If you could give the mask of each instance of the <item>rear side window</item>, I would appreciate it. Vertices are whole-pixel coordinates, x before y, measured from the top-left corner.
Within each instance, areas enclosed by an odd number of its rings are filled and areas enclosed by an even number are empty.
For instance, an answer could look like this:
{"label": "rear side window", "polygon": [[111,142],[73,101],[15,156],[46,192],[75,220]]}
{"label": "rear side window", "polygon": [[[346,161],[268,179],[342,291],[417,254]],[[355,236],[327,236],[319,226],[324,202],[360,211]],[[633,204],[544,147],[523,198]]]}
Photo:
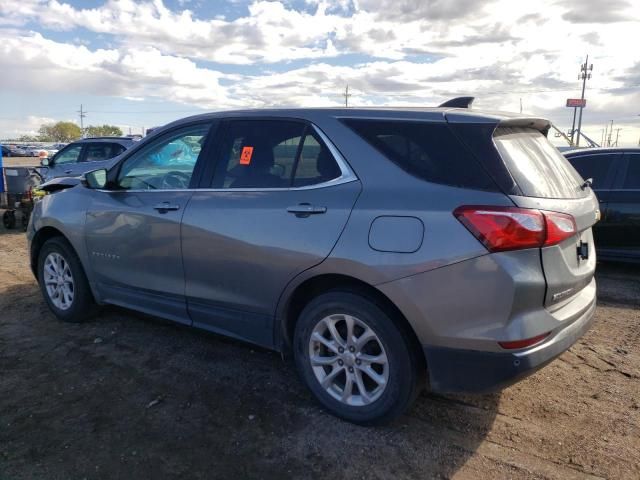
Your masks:
{"label": "rear side window", "polygon": [[213,183],[214,188],[236,189],[249,188],[269,189],[308,186],[323,183],[340,177],[341,171],[332,155],[316,136],[312,129],[304,123],[284,120],[236,120],[229,122]]}
{"label": "rear side window", "polygon": [[525,196],[548,198],[579,198],[589,195],[588,189],[581,190],[583,180],[569,162],[548,140],[540,131],[531,128],[499,127],[494,134],[494,142],[504,163]]}
{"label": "rear side window", "polygon": [[613,163],[617,157],[615,154],[600,154],[598,155],[584,155],[569,157],[568,159],[571,164],[579,173],[583,179],[587,179],[591,178],[593,181],[593,188],[598,189],[603,188],[609,171]]}
{"label": "rear side window", "polygon": [[629,161],[626,175],[625,180],[623,186],[624,189],[640,189],[640,155],[629,155]]}
{"label": "rear side window", "polygon": [[114,157],[119,155],[125,151],[126,149],[125,147],[121,145],[116,143],[112,143],[111,146],[111,157]]}
{"label": "rear side window", "polygon": [[414,121],[376,120],[364,119],[344,119],[343,122],[391,161],[412,175],[430,182],[468,188],[487,190],[496,190],[496,186],[484,170],[466,148],[454,135],[446,124],[438,124]]}
{"label": "rear side window", "polygon": [[106,160],[112,157],[112,149],[110,143],[91,143],[86,146],[85,161],[88,162]]}

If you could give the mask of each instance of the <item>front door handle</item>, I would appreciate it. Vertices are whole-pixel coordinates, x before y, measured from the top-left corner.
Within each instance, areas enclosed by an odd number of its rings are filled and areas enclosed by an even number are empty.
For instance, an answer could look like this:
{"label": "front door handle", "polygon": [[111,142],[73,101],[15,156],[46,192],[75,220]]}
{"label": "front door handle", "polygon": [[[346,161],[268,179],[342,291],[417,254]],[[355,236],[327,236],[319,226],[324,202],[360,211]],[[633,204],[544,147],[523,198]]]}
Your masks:
{"label": "front door handle", "polygon": [[161,202],[163,203],[155,204],[153,208],[161,213],[164,213],[168,211],[174,211],[179,210],[180,206],[175,204],[171,204],[168,202]]}
{"label": "front door handle", "polygon": [[322,214],[326,213],[327,209],[326,207],[322,207],[314,206],[308,203],[302,203],[295,206],[288,207],[286,212],[292,213],[299,217],[307,217],[314,214]]}
{"label": "front door handle", "polygon": [[63,173],[67,174],[70,174],[74,171],[70,170],[68,170]]}

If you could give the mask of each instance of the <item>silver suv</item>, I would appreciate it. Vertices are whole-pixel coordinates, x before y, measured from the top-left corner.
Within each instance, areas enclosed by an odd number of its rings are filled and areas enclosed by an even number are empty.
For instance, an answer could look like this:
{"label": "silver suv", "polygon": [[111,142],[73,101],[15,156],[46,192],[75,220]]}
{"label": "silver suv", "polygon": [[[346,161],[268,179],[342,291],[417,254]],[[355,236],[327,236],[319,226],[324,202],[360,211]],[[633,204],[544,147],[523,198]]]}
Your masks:
{"label": "silver suv", "polygon": [[550,125],[547,120],[449,107],[428,109],[302,109],[223,112],[187,118],[163,127],[123,154],[113,168],[87,173],[81,185],[65,189],[60,180],[36,207],[28,229],[32,267],[48,306],[59,319],[75,322],[86,320],[98,305],[115,304],[292,354],[301,377],[325,409],[349,421],[366,424],[386,422],[404,413],[425,383],[437,392],[483,392],[498,389],[536,370],[570,347],[589,327],[596,304],[595,255],[591,226],[598,220],[598,202],[591,189],[546,138]]}

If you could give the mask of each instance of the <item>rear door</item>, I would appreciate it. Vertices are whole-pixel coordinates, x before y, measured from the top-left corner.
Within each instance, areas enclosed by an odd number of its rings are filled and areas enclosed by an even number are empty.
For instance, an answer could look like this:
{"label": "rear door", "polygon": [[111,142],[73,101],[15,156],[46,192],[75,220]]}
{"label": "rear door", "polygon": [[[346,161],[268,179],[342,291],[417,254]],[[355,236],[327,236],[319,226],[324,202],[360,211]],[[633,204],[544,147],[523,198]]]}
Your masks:
{"label": "rear door", "polygon": [[569,214],[575,219],[577,233],[559,244],[541,249],[541,260],[547,284],[545,305],[549,307],[561,303],[574,296],[591,283],[595,271],[596,259],[592,229],[600,216],[598,201],[592,189],[584,185],[584,181],[563,155],[553,146],[541,132],[531,128],[502,126],[497,128],[494,134],[494,142],[501,157],[519,189],[519,194],[509,196],[517,206],[524,208],[532,208]]}
{"label": "rear door", "polygon": [[623,259],[640,259],[640,153],[626,153],[622,161],[619,174],[613,189],[609,192],[608,205],[606,217],[607,225],[607,242],[608,254]]}
{"label": "rear door", "polygon": [[612,152],[595,153],[580,152],[579,154],[569,155],[568,160],[580,174],[583,179],[592,179],[593,182],[592,187],[598,198],[601,212],[601,219],[594,227],[594,234],[595,244],[600,252],[612,248],[612,216],[609,207],[609,203],[612,187],[617,174],[620,170],[623,160],[623,154]]}
{"label": "rear door", "polygon": [[92,170],[103,168],[109,168],[113,164],[112,159],[125,151],[125,147],[119,144],[112,142],[90,142],[86,145],[82,161],[78,166],[78,174],[82,174]]}
{"label": "rear door", "polygon": [[208,182],[195,192],[185,212],[182,222],[182,239],[188,309],[194,325],[268,346],[273,345],[273,320],[277,302],[287,283],[301,272],[323,261],[329,254],[342,232],[360,190],[360,184],[340,155],[312,125],[300,121],[272,119],[238,120],[225,121],[223,135],[219,136],[217,162]]}

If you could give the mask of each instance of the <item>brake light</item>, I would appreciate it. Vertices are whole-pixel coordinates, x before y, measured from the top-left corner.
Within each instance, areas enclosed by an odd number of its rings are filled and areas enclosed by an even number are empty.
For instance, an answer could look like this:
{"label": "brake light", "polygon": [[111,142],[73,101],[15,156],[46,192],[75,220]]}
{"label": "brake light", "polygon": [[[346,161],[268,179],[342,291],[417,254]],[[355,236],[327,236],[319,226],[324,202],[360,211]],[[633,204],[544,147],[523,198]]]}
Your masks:
{"label": "brake light", "polygon": [[577,233],[577,227],[574,219],[571,215],[555,212],[543,212],[546,222],[546,229],[547,233],[544,246],[549,246],[557,244]]}
{"label": "brake light", "polygon": [[512,207],[486,206],[461,206],[454,211],[454,216],[491,252],[495,252],[533,248],[555,245],[572,236],[577,232],[575,221],[572,216],[562,213]]}
{"label": "brake light", "polygon": [[546,332],[546,333],[527,339],[513,341],[497,342],[501,347],[505,349],[517,349],[529,347],[542,342],[545,338],[549,336],[551,332]]}

